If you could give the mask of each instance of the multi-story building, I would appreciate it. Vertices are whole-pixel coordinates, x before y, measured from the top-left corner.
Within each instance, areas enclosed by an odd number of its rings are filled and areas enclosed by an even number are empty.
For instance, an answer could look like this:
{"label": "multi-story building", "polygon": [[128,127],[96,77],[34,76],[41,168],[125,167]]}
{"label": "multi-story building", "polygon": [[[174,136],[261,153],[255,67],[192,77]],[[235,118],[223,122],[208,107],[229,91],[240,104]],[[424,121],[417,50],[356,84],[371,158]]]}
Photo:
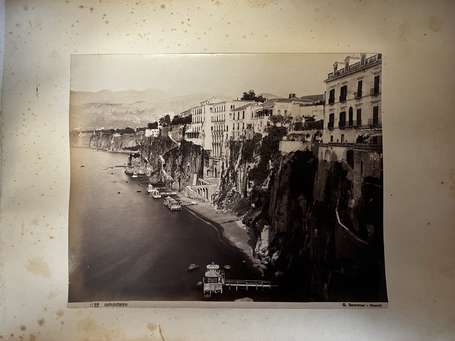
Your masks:
{"label": "multi-story building", "polygon": [[270,124],[269,120],[273,113],[274,102],[270,101],[266,101],[258,106],[255,110],[253,120],[253,128],[254,132],[264,135],[267,133],[267,128]]}
{"label": "multi-story building", "polygon": [[185,133],[185,139],[189,141],[194,143],[194,144],[202,146],[203,142],[202,135],[202,128],[204,116],[202,111],[203,109],[201,105],[199,105],[189,109],[191,113],[191,123],[187,129]]}
{"label": "multi-story building", "polygon": [[[381,85],[382,57],[380,53],[368,57],[363,53],[359,58],[349,56],[345,58],[344,67],[339,69],[338,66],[339,62],[334,63],[333,72],[329,73],[326,81],[326,103],[324,111],[324,122],[323,143],[354,143],[363,142],[367,139],[371,139],[370,143],[377,144],[382,143]],[[360,59],[356,63],[350,64],[351,59]]]}
{"label": "multi-story building", "polygon": [[253,127],[254,117],[257,109],[260,105],[255,102],[250,102],[252,103],[247,103],[235,108],[232,112],[232,114],[230,122],[230,126],[228,128],[228,136],[234,140],[239,140],[245,137],[245,132],[248,130],[252,131]]}
{"label": "multi-story building", "polygon": [[228,156],[228,144],[233,136],[233,126],[234,118],[237,117],[236,110],[238,111],[239,107],[242,107],[249,103],[256,103],[253,101],[246,101],[236,99],[238,100],[224,101],[212,101],[207,109],[210,111],[210,121],[211,140],[207,139],[206,143],[211,143],[210,159],[208,169],[210,173],[213,177],[220,177],[223,167],[223,162]]}
{"label": "multi-story building", "polygon": [[227,135],[226,116],[229,112],[228,102],[224,101],[221,102],[213,103],[211,109],[211,119],[210,117],[211,124],[212,146],[212,152],[211,156],[215,158],[220,158],[224,153],[224,147],[225,135]]}

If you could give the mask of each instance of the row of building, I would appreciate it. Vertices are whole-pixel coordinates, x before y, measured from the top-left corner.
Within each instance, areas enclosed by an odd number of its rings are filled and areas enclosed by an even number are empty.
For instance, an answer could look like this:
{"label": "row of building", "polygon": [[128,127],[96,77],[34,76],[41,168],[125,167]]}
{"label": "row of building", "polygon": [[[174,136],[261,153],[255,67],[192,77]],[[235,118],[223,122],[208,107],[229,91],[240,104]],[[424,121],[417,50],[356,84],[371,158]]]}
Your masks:
{"label": "row of building", "polygon": [[[285,125],[293,136],[301,135],[303,140],[335,145],[363,143],[382,144],[381,84],[382,58],[381,54],[370,55],[361,54],[357,56],[348,56],[342,61],[335,61],[332,70],[324,81],[325,89],[323,94],[300,96],[291,93],[287,98],[260,98],[265,101],[235,99],[230,101],[213,99],[205,100],[180,115],[192,118],[185,131],[185,139],[203,147],[209,154],[215,165],[226,155],[229,141],[233,141],[252,138],[256,132],[266,136],[268,127],[274,124]],[[213,176],[219,176],[220,172],[215,169]]]}
{"label": "row of building", "polygon": [[[300,96],[292,93],[285,98],[268,97],[264,95],[250,99],[218,100],[214,98],[206,100],[176,116],[163,127],[157,122],[149,124],[147,128],[140,128],[135,132],[149,137],[156,137],[163,133],[178,141],[185,139],[201,146],[209,155],[210,163],[207,168],[209,177],[220,177],[222,165],[229,150],[229,142],[250,139],[256,134],[267,135],[268,128],[273,125],[281,125],[286,127],[288,132],[286,144],[292,148],[298,147],[298,142],[316,142],[322,145],[335,147],[351,145],[382,145],[382,107],[381,103],[382,83],[382,54],[365,55],[361,54],[357,56],[348,56],[342,61],[334,61],[333,68],[324,80],[325,90],[321,94]],[[115,135],[123,135],[124,131],[115,131]]]}

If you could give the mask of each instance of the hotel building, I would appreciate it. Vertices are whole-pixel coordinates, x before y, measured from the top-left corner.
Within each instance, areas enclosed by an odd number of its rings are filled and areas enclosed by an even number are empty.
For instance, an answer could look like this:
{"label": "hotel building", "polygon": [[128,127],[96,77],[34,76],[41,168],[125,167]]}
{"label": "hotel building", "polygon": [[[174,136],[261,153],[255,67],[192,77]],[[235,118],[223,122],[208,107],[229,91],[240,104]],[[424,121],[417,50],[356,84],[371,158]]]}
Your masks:
{"label": "hotel building", "polygon": [[[339,62],[334,62],[333,72],[329,73],[326,81],[326,103],[324,111],[324,122],[323,143],[359,143],[366,142],[369,138],[369,143],[376,144],[382,144],[382,125],[381,88],[382,54],[376,54],[369,57],[363,54],[358,57],[349,56],[344,59],[344,68],[338,68]],[[350,64],[351,59],[358,59],[358,63]]]}

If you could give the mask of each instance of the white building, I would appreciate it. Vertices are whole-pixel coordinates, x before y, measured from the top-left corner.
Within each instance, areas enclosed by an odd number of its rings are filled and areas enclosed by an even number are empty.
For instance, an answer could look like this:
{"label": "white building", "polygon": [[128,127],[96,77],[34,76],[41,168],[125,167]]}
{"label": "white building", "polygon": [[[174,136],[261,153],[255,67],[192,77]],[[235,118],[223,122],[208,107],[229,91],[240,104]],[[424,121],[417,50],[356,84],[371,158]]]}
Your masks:
{"label": "white building", "polygon": [[202,110],[203,110],[202,105],[197,105],[199,106],[191,107],[190,111],[192,118],[191,123],[187,129],[185,133],[185,138],[189,141],[194,143],[194,144],[203,146],[202,129],[204,118]]}
{"label": "white building", "polygon": [[228,131],[228,136],[234,140],[239,140],[245,137],[245,132],[248,130],[253,130],[254,117],[257,109],[261,106],[256,102],[250,102],[235,108],[232,112],[231,118],[229,122]]}
{"label": "white building", "polygon": [[[339,62],[334,63],[333,72],[329,73],[326,81],[326,104],[324,112],[324,122],[323,143],[356,143],[371,139],[370,143],[377,144],[382,143],[381,75],[382,69],[382,55],[378,54],[368,57],[363,53],[360,57],[349,56],[345,58],[344,67],[339,69],[338,66]],[[358,59],[359,61],[353,64],[350,63],[351,59]]]}

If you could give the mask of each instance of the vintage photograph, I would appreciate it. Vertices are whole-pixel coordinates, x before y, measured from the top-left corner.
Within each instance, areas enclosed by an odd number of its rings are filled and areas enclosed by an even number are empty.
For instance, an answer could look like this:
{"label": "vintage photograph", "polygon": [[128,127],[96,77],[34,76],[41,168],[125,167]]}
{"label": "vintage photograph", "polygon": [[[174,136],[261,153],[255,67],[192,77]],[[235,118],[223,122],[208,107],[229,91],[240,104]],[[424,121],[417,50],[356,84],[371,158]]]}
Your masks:
{"label": "vintage photograph", "polygon": [[334,307],[355,306],[384,306],[387,302],[383,233],[382,53],[311,54],[80,55],[71,57],[70,131],[71,179],[69,220],[69,305],[105,306],[133,302],[205,302],[334,303]]}

